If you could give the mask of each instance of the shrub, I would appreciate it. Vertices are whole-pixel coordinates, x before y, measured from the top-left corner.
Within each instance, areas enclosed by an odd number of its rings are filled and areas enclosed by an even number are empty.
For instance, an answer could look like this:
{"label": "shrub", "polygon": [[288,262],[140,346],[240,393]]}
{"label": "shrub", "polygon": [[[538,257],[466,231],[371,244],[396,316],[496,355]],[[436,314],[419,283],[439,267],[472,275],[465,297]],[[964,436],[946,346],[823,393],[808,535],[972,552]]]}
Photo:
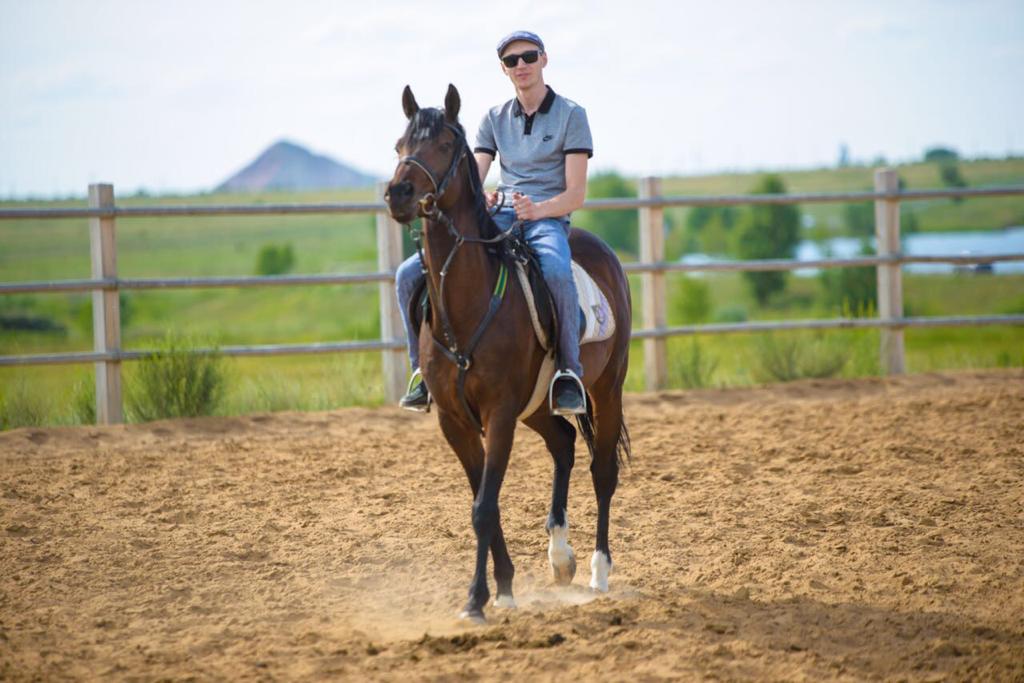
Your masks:
{"label": "shrub", "polygon": [[689,346],[683,353],[673,356],[672,363],[673,373],[677,375],[682,386],[688,389],[704,388],[710,385],[710,381],[718,363],[717,359],[708,356],[704,352],[700,343],[694,338]]}
{"label": "shrub", "polygon": [[[844,308],[856,310],[874,309],[877,305],[877,276],[875,267],[844,267],[823,269],[818,278],[824,294],[825,304],[832,308]],[[860,255],[865,256],[875,254],[866,238],[861,244]]]}
{"label": "shrub", "polygon": [[754,378],[759,382],[788,381],[805,378],[820,378],[833,377],[840,373],[850,358],[850,350],[841,345],[829,340],[826,334],[818,333],[812,336],[798,335],[789,335],[781,339],[772,334],[767,334],[759,338],[755,345],[755,361],[753,371]]}
{"label": "shrub", "polygon": [[[846,329],[828,332],[828,341],[833,347],[845,349],[848,360],[842,370],[843,376],[852,377],[861,377],[880,376],[881,370],[879,353],[880,337],[880,331],[876,329]],[[842,312],[842,317],[850,318],[854,317],[867,318],[875,317],[876,313],[872,307],[853,310],[845,307]]]}
{"label": "shrub", "polygon": [[197,353],[193,343],[174,336],[167,336],[160,349],[141,360],[126,395],[129,418],[135,421],[146,421],[175,417],[190,417],[213,414],[218,407],[223,395],[225,379],[221,356],[215,352],[211,354]]}
{"label": "shrub", "polygon": [[12,429],[20,427],[31,427],[40,426],[46,423],[48,418],[50,407],[43,395],[30,389],[28,384],[24,379],[10,383],[4,393],[0,395],[0,429]]}
{"label": "shrub", "polygon": [[995,363],[997,367],[1003,368],[1020,367],[1024,367],[1024,352],[1020,352],[1016,354],[1011,354],[1011,352],[1006,350],[1000,350],[997,354]]}
{"label": "shrub", "polygon": [[713,320],[717,323],[739,323],[748,321],[748,314],[745,308],[741,306],[727,306],[717,311],[714,316]]}
{"label": "shrub", "polygon": [[96,424],[95,382],[91,377],[84,377],[74,384],[72,392],[71,415],[72,421],[77,424]]}
{"label": "shrub", "polygon": [[280,275],[288,273],[293,269],[295,261],[294,250],[290,244],[283,245],[265,245],[260,249],[257,259],[256,271],[257,275],[266,276]]}
{"label": "shrub", "polygon": [[689,324],[703,323],[709,319],[712,307],[710,289],[707,283],[696,278],[683,276],[673,290],[671,305],[674,311],[682,322]]}

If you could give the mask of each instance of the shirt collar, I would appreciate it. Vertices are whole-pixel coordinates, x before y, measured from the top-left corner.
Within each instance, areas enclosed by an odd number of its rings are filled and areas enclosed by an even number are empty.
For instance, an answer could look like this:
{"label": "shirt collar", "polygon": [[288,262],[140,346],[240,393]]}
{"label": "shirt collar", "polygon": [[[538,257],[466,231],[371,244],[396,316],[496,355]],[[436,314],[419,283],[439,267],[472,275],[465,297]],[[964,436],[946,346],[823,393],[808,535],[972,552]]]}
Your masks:
{"label": "shirt collar", "polygon": [[[547,92],[537,112],[545,114],[548,113],[554,101],[556,93],[550,86],[546,86]],[[513,106],[513,114],[516,118],[522,116],[524,112],[521,104],[517,97],[514,101]]]}

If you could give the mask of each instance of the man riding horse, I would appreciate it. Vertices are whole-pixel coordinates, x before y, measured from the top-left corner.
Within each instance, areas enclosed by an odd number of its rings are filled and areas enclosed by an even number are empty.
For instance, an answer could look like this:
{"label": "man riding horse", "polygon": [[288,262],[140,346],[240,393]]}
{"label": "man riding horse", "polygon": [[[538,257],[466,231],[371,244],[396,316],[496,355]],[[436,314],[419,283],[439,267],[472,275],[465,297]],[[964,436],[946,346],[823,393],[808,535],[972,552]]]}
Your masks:
{"label": "man riding horse", "polygon": [[[557,348],[558,366],[550,390],[552,414],[573,415],[586,413],[585,394],[581,380],[583,372],[579,357],[578,298],[572,273],[569,243],[569,214],[583,205],[586,189],[587,165],[593,146],[585,109],[556,93],[544,83],[543,70],[549,60],[542,40],[532,32],[516,31],[503,38],[496,47],[502,70],[514,84],[516,97],[489,110],[479,126],[474,153],[482,183],[495,157],[500,159],[501,179],[496,192],[487,193],[488,209],[497,209],[493,219],[501,230],[507,230],[515,220],[522,221],[524,236],[537,258],[560,320]],[[397,292],[407,334],[414,381],[419,373],[418,329],[410,317],[410,301],[425,278],[419,254],[414,254],[397,269]],[[400,401],[402,408],[426,412],[431,398],[425,383],[420,379]]]}

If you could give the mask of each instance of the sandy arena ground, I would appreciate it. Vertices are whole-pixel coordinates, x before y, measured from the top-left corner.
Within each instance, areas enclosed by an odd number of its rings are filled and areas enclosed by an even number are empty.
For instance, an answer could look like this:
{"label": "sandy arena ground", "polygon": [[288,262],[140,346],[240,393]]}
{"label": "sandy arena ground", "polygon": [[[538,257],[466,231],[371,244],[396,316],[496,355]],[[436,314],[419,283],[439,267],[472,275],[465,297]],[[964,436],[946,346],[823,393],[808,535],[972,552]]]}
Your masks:
{"label": "sandy arena ground", "polygon": [[612,505],[612,592],[598,597],[587,591],[595,512],[586,452],[580,443],[570,496],[571,535],[581,569],[571,587],[556,589],[548,580],[545,531],[551,464],[538,437],[521,428],[502,496],[502,521],[516,568],[517,610],[488,609],[489,625],[476,628],[456,621],[471,575],[470,493],[460,467],[439,434],[435,419],[388,409],[347,409],[315,414],[284,413],[100,428],[22,429],[0,434],[0,680],[293,680],[348,679],[773,680],[1024,680],[1024,372],[1002,371],[875,380],[802,382],[762,389],[631,395],[626,406],[635,452]]}

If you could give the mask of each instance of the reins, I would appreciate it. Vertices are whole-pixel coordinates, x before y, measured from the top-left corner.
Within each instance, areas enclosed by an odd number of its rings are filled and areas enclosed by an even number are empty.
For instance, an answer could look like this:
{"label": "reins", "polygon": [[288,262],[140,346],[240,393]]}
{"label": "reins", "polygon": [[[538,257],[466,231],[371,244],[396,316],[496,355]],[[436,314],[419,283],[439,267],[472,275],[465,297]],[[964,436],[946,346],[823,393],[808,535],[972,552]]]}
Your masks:
{"label": "reins", "polygon": [[459,400],[466,415],[479,432],[483,433],[481,422],[471,409],[465,395],[465,383],[466,375],[472,364],[472,355],[487,328],[495,316],[507,290],[508,270],[504,262],[500,260],[498,275],[486,313],[464,349],[460,349],[448,313],[444,297],[447,274],[457,252],[466,243],[487,246],[497,244],[507,239],[520,224],[517,220],[508,229],[491,238],[467,237],[458,230],[449,216],[440,209],[439,203],[455,175],[462,160],[466,158],[468,174],[476,171],[468,164],[468,145],[463,134],[456,126],[446,122],[444,126],[455,134],[458,147],[440,184],[426,165],[414,155],[403,156],[399,162],[414,166],[423,172],[431,182],[433,190],[420,199],[418,215],[424,219],[443,225],[454,240],[454,245],[445,260],[439,274],[439,286],[437,292],[433,291],[433,281],[430,277],[426,261],[423,257],[422,233],[409,230],[416,244],[424,272],[428,274],[427,281],[430,297],[435,303],[444,343],[432,336],[434,344],[458,369],[456,387]]}

